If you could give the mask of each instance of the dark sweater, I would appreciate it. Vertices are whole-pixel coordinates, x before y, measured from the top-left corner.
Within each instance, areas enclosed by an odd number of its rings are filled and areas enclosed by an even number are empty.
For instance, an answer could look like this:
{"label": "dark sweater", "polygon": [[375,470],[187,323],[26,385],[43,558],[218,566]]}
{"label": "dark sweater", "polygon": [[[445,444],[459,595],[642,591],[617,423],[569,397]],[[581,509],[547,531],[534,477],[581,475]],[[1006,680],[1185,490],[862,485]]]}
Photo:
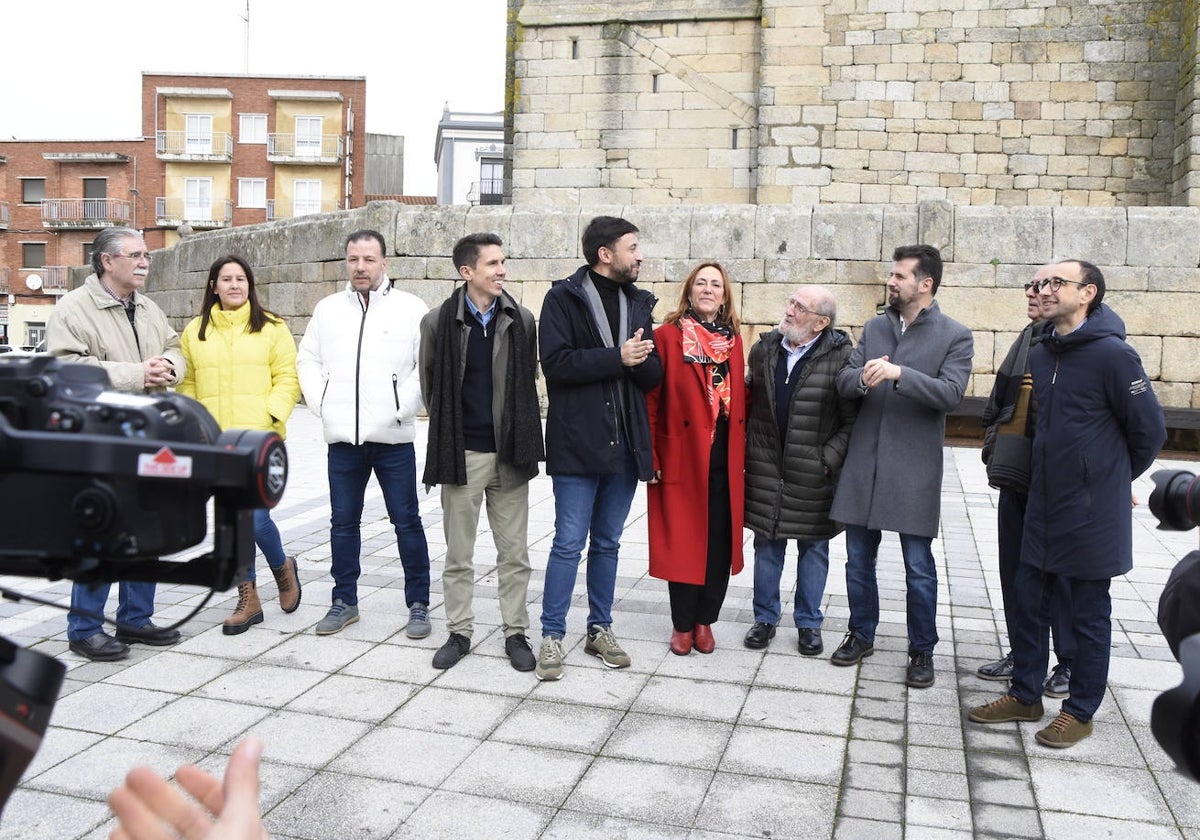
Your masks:
{"label": "dark sweater", "polygon": [[463,416],[463,429],[465,448],[470,451],[485,452],[495,452],[496,448],[492,404],[493,393],[492,372],[492,359],[495,336],[494,323],[485,329],[478,317],[468,310],[464,312],[464,321],[470,328],[467,344],[461,393]]}

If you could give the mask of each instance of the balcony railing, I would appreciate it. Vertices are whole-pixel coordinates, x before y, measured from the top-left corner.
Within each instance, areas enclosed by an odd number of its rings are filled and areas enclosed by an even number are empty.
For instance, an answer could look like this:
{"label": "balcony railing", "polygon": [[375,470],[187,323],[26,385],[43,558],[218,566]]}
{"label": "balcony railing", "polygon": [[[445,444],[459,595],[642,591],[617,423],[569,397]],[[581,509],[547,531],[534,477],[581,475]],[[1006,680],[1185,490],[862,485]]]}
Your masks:
{"label": "balcony railing", "polygon": [[10,212],[10,206],[8,202],[0,201],[0,230],[5,230],[9,228]]}
{"label": "balcony railing", "polygon": [[483,179],[472,183],[467,195],[467,201],[473,205],[503,205],[504,179]]}
{"label": "balcony railing", "polygon": [[162,160],[227,162],[232,160],[233,142],[231,135],[226,132],[214,132],[204,135],[189,135],[183,131],[157,131],[156,136],[156,157]]}
{"label": "balcony railing", "polygon": [[45,294],[61,295],[69,291],[69,266],[43,266],[35,269],[22,269],[22,274],[26,281],[30,278],[35,276],[41,279],[40,290]]}
{"label": "balcony railing", "polygon": [[272,221],[278,219],[293,218],[318,213],[334,212],[340,209],[336,200],[323,200],[319,202],[292,202],[290,209],[287,201],[279,202],[270,198],[267,202],[266,221]]}
{"label": "balcony railing", "polygon": [[340,135],[326,134],[317,136],[275,133],[267,135],[268,143],[267,156],[269,161],[277,163],[321,164],[338,164],[343,158],[343,140]]}
{"label": "balcony railing", "polygon": [[186,222],[194,228],[222,228],[231,226],[233,206],[232,201],[215,201],[203,204],[197,204],[178,197],[156,197],[155,202],[156,225],[165,226],[178,226]]}
{"label": "balcony railing", "polygon": [[68,228],[83,229],[100,228],[129,225],[132,217],[132,202],[124,200],[110,199],[44,199],[41,203],[42,225],[48,228]]}

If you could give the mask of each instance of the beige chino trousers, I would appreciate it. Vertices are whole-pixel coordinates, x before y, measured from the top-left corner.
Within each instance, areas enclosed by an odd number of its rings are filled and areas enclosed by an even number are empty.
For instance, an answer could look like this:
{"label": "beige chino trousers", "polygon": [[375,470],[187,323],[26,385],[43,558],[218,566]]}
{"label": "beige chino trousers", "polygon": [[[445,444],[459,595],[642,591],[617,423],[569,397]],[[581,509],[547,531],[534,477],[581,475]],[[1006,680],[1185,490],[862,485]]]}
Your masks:
{"label": "beige chino trousers", "polygon": [[488,517],[497,553],[498,595],[503,630],[506,638],[516,634],[527,634],[529,623],[526,602],[530,572],[527,543],[529,482],[504,490],[500,483],[498,453],[465,452],[467,485],[441,485],[441,502],[447,550],[443,575],[443,589],[448,631],[471,638],[473,631],[473,589],[475,573],[473,560],[481,506],[486,499]]}

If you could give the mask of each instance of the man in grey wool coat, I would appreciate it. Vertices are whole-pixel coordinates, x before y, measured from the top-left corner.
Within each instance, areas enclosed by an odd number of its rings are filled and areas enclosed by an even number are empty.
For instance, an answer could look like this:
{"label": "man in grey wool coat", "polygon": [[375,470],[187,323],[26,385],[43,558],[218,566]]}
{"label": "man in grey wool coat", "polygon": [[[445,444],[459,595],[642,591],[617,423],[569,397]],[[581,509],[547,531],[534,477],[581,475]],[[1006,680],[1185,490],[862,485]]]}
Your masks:
{"label": "man in grey wool coat", "polygon": [[942,260],[939,251],[928,244],[897,247],[887,282],[887,309],[864,325],[861,340],[837,378],[841,396],[862,400],[830,516],[846,526],[846,579],[850,610],[849,633],[831,658],[834,665],[850,666],[872,654],[880,614],[876,561],[882,530],[898,532],[904,560],[907,586],[908,665],[905,684],[918,689],[934,685],[933,652],[936,642],[937,572],[930,545],[939,528],[945,418],[962,400],[972,366],[973,339],[969,329],[944,315],[934,299],[942,277]]}

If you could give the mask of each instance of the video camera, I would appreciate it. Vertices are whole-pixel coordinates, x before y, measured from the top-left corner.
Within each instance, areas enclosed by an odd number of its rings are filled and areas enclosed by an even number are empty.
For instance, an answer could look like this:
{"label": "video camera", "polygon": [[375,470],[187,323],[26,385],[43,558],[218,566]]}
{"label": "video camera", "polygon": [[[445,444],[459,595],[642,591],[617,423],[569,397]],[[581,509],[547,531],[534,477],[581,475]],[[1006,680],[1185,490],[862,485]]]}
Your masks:
{"label": "video camera", "polygon": [[[0,574],[89,583],[127,580],[192,584],[225,591],[245,578],[254,559],[253,508],[273,508],[283,497],[289,462],[283,440],[274,432],[222,430],[202,404],[177,394],[135,395],[110,390],[106,372],[101,367],[62,363],[50,356],[0,357]],[[37,750],[62,683],[65,667],[53,657],[18,647],[0,637],[0,809]],[[213,549],[188,560],[160,559],[199,544],[207,535],[207,501],[214,499]]]}
{"label": "video camera", "polygon": [[[1180,771],[1200,782],[1200,551],[1194,551],[1182,559],[1171,572],[1159,601],[1158,623],[1173,653],[1182,666],[1185,678],[1181,684],[1156,698],[1152,707],[1151,726],[1157,742],[1175,761]],[[1158,520],[1160,529],[1186,531],[1200,524],[1200,477],[1186,471],[1161,470],[1153,474],[1154,489],[1149,500],[1150,509]]]}

